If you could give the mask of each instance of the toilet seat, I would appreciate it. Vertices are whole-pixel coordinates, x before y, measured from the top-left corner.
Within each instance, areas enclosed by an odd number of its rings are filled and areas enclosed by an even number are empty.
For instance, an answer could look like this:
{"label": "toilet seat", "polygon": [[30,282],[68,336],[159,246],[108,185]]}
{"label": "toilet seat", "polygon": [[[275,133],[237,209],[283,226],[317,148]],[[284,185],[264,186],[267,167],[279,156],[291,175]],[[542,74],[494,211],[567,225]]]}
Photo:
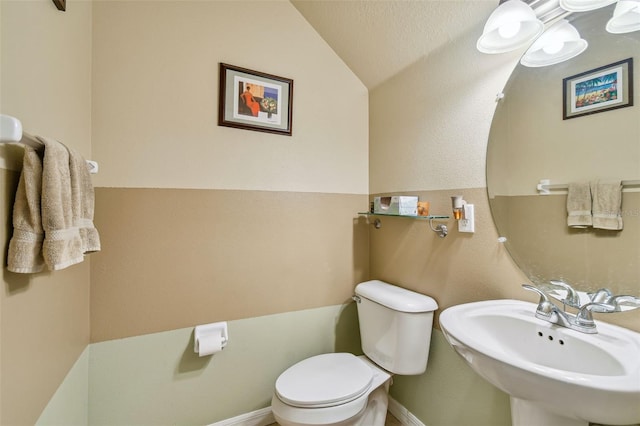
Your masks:
{"label": "toilet seat", "polygon": [[281,401],[293,407],[310,408],[330,407],[345,404],[356,399],[366,393],[371,386],[373,378],[371,367],[354,355],[349,353],[330,353],[312,357],[299,362],[288,369],[279,376],[275,385],[276,394]]}

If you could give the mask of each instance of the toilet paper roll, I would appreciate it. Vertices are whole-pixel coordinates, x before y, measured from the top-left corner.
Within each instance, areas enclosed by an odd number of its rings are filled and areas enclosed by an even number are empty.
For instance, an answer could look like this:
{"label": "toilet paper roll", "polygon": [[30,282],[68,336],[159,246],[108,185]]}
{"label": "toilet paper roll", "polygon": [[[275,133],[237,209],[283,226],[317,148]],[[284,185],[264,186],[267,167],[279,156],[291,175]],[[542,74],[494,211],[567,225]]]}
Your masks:
{"label": "toilet paper roll", "polygon": [[196,340],[197,352],[200,357],[212,355],[219,352],[223,350],[223,339],[221,331],[216,331],[200,337]]}

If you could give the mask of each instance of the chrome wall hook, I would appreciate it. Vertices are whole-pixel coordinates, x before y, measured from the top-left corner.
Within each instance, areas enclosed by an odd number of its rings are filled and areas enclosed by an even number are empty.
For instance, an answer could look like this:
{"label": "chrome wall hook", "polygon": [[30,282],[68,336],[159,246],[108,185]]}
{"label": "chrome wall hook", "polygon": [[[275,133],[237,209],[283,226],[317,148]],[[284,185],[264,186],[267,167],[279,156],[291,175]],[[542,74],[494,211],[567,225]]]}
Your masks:
{"label": "chrome wall hook", "polygon": [[433,219],[429,219],[429,224],[431,229],[438,234],[439,237],[442,238],[446,237],[448,233],[448,229],[447,226],[442,224],[438,225],[434,228],[432,223]]}

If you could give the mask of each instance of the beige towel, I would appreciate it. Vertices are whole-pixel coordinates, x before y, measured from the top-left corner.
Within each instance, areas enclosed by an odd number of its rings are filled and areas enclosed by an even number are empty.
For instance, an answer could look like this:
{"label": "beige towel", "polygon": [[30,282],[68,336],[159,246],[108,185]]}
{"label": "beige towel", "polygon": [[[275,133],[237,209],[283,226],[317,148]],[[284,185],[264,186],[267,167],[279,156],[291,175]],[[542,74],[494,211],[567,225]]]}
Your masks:
{"label": "beige towel", "polygon": [[570,183],[568,188],[567,203],[567,210],[568,214],[567,221],[568,226],[572,228],[585,228],[592,225],[592,214],[591,210],[592,204],[592,198],[590,184],[585,182],[581,182],[579,183]]}
{"label": "beige towel", "polygon": [[40,208],[42,185],[42,161],[36,151],[28,146],[24,147],[23,167],[16,194],[13,210],[13,224],[14,230],[9,245],[7,262],[9,271],[20,273],[36,273],[41,271],[44,267],[45,262],[42,253],[42,246],[44,235],[42,226]]}
{"label": "beige towel", "polygon": [[55,140],[39,137],[45,146],[43,166],[42,195],[41,205],[42,225],[45,232],[45,238],[43,244],[43,255],[49,270],[59,270],[83,261],[83,247],[78,227],[74,223],[69,152],[66,147]]}
{"label": "beige towel", "polygon": [[86,161],[80,154],[69,148],[70,174],[72,194],[72,205],[74,224],[79,230],[82,243],[82,253],[88,253],[95,252],[100,250],[100,241],[98,232],[93,223],[95,198],[94,191]]}
{"label": "beige towel", "polygon": [[592,208],[593,214],[593,227],[596,228],[610,230],[623,230],[623,222],[621,214],[622,194],[622,184],[620,180],[614,181],[596,181],[591,184],[591,189],[593,196],[593,204]]}

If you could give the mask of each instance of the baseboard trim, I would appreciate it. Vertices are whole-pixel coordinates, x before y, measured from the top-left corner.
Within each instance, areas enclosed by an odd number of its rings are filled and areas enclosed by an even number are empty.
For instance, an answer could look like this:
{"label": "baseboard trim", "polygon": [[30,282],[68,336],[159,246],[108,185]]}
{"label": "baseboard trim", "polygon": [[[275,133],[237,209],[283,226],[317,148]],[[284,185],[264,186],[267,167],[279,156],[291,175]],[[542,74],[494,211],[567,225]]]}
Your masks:
{"label": "baseboard trim", "polygon": [[224,420],[208,425],[211,426],[268,426],[276,422],[270,407],[265,408]]}
{"label": "baseboard trim", "polygon": [[423,423],[406,408],[390,396],[389,397],[388,411],[404,426],[427,426]]}
{"label": "baseboard trim", "polygon": [[[211,424],[208,426],[267,426],[276,422],[270,407],[267,407],[262,409],[247,413]],[[390,396],[388,410],[403,426],[426,426],[402,405]]]}

